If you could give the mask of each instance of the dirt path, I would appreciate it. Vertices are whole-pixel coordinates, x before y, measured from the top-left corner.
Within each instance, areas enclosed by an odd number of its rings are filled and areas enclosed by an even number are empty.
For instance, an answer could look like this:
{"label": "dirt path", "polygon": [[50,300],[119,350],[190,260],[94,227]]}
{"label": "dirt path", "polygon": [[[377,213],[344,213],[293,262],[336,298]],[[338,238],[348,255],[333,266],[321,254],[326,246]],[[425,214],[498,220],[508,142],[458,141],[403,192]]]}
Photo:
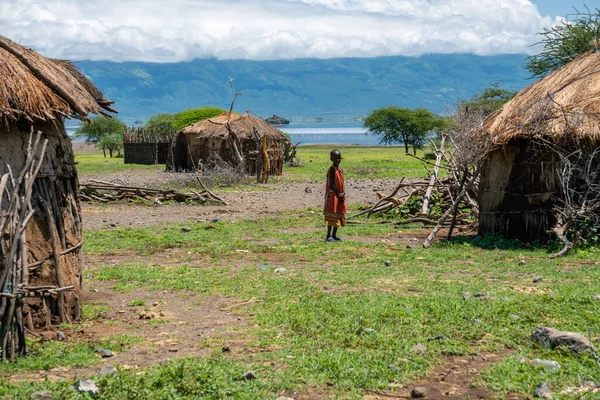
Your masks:
{"label": "dirt path", "polygon": [[[228,206],[205,206],[185,204],[153,205],[136,205],[119,203],[111,205],[82,203],[84,225],[85,229],[105,229],[124,226],[137,227],[168,223],[205,222],[217,219],[229,221],[245,218],[260,218],[278,215],[282,212],[315,208],[319,213],[323,203],[324,193],[324,183],[304,183],[302,184],[266,184],[253,191],[214,191],[227,202]],[[392,179],[378,179],[376,180],[348,180],[346,189],[351,213],[357,210],[357,205],[373,203],[378,200],[376,193],[390,194],[400,181]],[[112,182],[124,182],[131,186],[152,187],[159,187],[165,184],[165,179],[190,179],[189,175],[180,177],[176,174],[162,173],[164,174],[149,174],[124,178],[120,175],[104,176],[102,180]],[[87,177],[83,183],[95,177]]]}

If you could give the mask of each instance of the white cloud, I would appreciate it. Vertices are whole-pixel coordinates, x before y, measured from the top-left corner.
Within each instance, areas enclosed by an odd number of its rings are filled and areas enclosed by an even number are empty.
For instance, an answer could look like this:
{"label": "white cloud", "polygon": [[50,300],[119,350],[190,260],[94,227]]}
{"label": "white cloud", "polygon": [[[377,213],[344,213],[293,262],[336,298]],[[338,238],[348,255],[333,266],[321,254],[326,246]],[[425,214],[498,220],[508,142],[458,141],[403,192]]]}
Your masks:
{"label": "white cloud", "polygon": [[419,55],[425,53],[469,52],[482,55],[529,52],[541,28],[556,22],[539,14],[536,7],[528,0],[231,0],[227,2],[210,0],[0,0],[0,32],[7,37],[40,51],[47,56],[77,60],[90,59],[172,62],[201,57],[257,59],[284,59],[308,57],[326,58],[333,57],[399,55]]}

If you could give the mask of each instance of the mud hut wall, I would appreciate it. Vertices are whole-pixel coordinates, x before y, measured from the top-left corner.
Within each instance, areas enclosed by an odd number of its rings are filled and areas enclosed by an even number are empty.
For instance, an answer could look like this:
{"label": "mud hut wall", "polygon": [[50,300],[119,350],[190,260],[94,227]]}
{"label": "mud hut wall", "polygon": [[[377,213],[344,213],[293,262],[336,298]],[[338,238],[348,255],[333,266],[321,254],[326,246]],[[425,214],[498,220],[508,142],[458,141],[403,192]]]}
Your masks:
{"label": "mud hut wall", "polygon": [[480,182],[479,199],[480,208],[479,233],[499,233],[509,238],[515,238],[529,242],[536,240],[546,240],[549,236],[548,231],[555,225],[555,219],[552,210],[556,196],[560,196],[559,182],[556,171],[560,168],[560,160],[551,153],[541,154],[533,151],[530,143],[526,141],[519,141],[492,152],[486,161]]}
{"label": "mud hut wall", "polygon": [[[65,313],[68,319],[78,319],[81,314],[81,304],[82,272],[83,266],[81,249],[82,237],[82,226],[79,201],[77,195],[79,187],[71,143],[65,132],[62,122],[55,121],[48,123],[38,123],[33,128],[43,133],[42,139],[49,139],[42,166],[33,187],[32,204],[36,212],[26,230],[29,264],[42,262],[30,269],[30,286],[75,286],[74,292],[64,294]],[[5,173],[10,165],[13,174],[18,174],[24,165],[30,132],[30,125],[22,123],[10,123],[1,128],[3,139],[0,143],[0,173]],[[41,299],[27,299],[26,312],[30,312],[35,326],[40,327],[50,321],[59,322],[58,298],[49,298],[48,302],[53,315],[48,315]],[[58,272],[53,261],[53,239],[59,255],[59,268]]]}

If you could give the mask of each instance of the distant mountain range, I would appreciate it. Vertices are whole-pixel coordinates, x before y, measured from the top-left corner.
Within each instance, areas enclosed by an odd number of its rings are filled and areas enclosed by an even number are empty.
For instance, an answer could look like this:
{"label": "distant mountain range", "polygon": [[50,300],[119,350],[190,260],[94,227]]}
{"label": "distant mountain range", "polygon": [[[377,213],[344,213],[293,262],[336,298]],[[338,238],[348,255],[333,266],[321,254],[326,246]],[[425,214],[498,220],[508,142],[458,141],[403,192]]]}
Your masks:
{"label": "distant mountain range", "polygon": [[411,108],[418,107],[427,108],[437,113],[448,113],[456,104],[458,99],[466,99],[495,82],[508,89],[519,90],[531,83],[528,72],[524,69],[525,55],[476,56],[469,54],[429,54],[418,57],[399,56],[368,58],[308,59],[264,61],[200,59],[191,61],[167,64],[132,62],[83,61],[76,63],[89,78],[102,90],[106,97],[116,101],[115,106],[120,112],[119,117],[128,124],[141,123],[153,114],[177,112],[191,107],[216,106],[228,109],[234,95],[227,80],[232,77],[235,88],[244,94],[235,103],[236,112],[250,111],[266,118],[274,114],[290,119],[292,123],[310,120],[331,121],[353,121],[368,114],[371,110],[388,105]]}

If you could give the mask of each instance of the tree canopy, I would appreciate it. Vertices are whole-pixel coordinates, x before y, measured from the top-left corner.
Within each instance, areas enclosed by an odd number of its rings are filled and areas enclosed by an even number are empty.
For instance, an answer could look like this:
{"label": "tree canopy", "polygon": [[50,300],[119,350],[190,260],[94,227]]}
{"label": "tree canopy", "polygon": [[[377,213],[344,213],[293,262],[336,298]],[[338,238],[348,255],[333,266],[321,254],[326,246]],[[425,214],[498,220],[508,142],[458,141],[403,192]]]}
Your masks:
{"label": "tree canopy", "polygon": [[435,130],[439,131],[444,127],[446,123],[445,119],[436,115],[428,110],[419,108],[415,109],[402,108],[392,106],[375,110],[364,120],[363,126],[372,134],[381,135],[380,142],[386,144],[401,143],[404,145],[406,154],[409,150],[409,146],[413,146],[413,154],[425,141],[428,133]]}
{"label": "tree canopy", "polygon": [[86,143],[94,144],[101,148],[106,156],[106,150],[108,150],[111,158],[113,155],[113,151],[117,151],[118,156],[123,146],[123,139],[124,133],[127,127],[122,121],[115,117],[97,116],[90,118],[89,122],[82,124],[75,133],[78,137],[86,137]]}
{"label": "tree canopy", "polygon": [[593,12],[586,6],[584,6],[586,11],[580,13],[576,8],[574,14],[569,14],[566,19],[559,24],[549,28],[545,28],[537,34],[543,38],[537,44],[543,45],[543,50],[538,54],[530,56],[527,60],[526,69],[532,73],[534,77],[542,77],[558,69],[572,60],[579,55],[594,49],[600,47],[600,9],[596,8]]}
{"label": "tree canopy", "polygon": [[226,110],[215,107],[201,107],[199,108],[193,108],[182,111],[178,113],[172,114],[165,113],[152,115],[148,120],[145,125],[146,128],[153,128],[159,126],[171,126],[176,131],[177,131],[196,122],[222,114]]}
{"label": "tree canopy", "polygon": [[460,101],[460,109],[469,112],[476,112],[484,115],[488,115],[500,109],[504,104],[515,96],[519,91],[512,91],[504,88],[497,82],[482,90],[484,91],[478,93],[468,100]]}

